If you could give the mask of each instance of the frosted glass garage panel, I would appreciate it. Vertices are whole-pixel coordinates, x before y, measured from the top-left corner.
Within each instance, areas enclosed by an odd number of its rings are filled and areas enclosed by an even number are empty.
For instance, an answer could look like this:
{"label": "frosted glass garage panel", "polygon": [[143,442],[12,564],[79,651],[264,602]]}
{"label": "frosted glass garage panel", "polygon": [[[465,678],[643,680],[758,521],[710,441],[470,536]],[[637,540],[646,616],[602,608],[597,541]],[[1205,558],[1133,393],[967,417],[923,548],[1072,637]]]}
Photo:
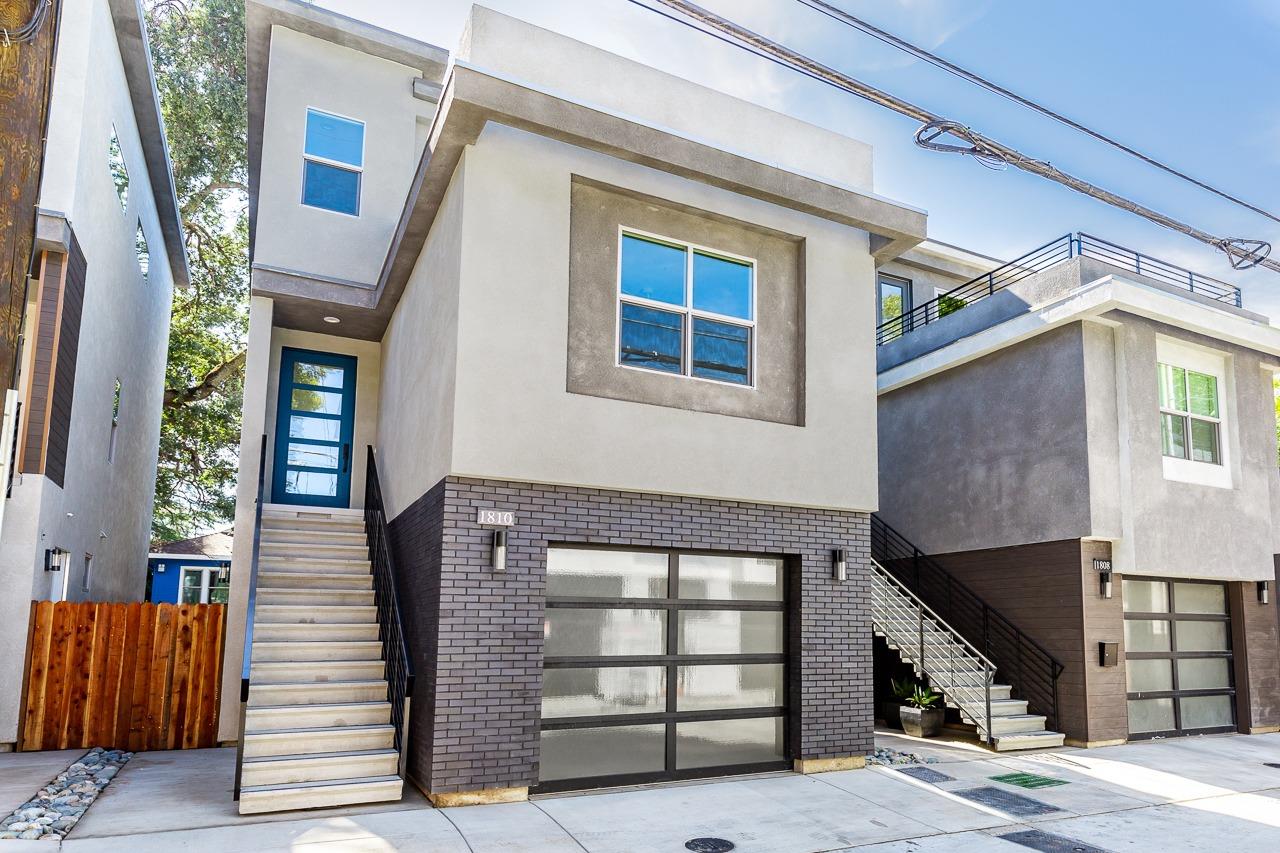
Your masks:
{"label": "frosted glass garage panel", "polygon": [[1158,699],[1141,699],[1128,701],[1128,727],[1130,732],[1135,734],[1151,732],[1168,731],[1176,729],[1172,697]]}
{"label": "frosted glass garage panel", "polygon": [[1225,727],[1235,724],[1232,706],[1233,697],[1225,694],[1207,696],[1183,697],[1179,699],[1182,722],[1182,728],[1186,730]]}
{"label": "frosted glass garage panel", "polygon": [[1127,652],[1158,652],[1172,650],[1170,622],[1166,620],[1146,620],[1126,619],[1124,623],[1124,632],[1125,648]]}
{"label": "frosted glass garage panel", "polygon": [[710,664],[678,666],[677,711],[687,711],[781,707],[784,703],[783,664]]}
{"label": "frosted glass garage panel", "polygon": [[[1224,658],[1185,658],[1177,661],[1179,690],[1196,690],[1229,689],[1231,685],[1230,680],[1230,659]],[[1132,661],[1127,665],[1132,667]]]}
{"label": "frosted glass garage panel", "polygon": [[681,769],[762,763],[780,761],[785,758],[783,739],[783,719],[778,717],[681,723],[676,724],[676,745],[677,767]]}
{"label": "frosted glass garage panel", "polygon": [[1169,611],[1168,596],[1168,583],[1163,581],[1154,581],[1122,579],[1122,599],[1124,611],[1136,613],[1163,613]]}
{"label": "frosted glass garage panel", "polygon": [[666,554],[607,550],[557,548],[548,550],[547,581],[547,595],[552,597],[569,596],[607,598],[666,598],[668,589],[669,558]]}
{"label": "frosted glass garage panel", "polygon": [[1224,621],[1202,621],[1180,620],[1177,624],[1177,650],[1181,652],[1196,651],[1227,651],[1229,647],[1228,623]]}
{"label": "frosted glass garage panel", "polygon": [[614,667],[545,668],[543,682],[542,716],[549,719],[624,714],[661,713],[666,710],[665,668],[660,666],[622,666]]}
{"label": "frosted glass garage panel", "polygon": [[678,613],[679,624],[678,653],[694,655],[719,654],[781,654],[784,650],[784,614],[780,611],[685,610]]}
{"label": "frosted glass garage panel", "polygon": [[1125,664],[1127,685],[1127,691],[1131,693],[1146,693],[1172,691],[1173,687],[1173,661],[1168,659],[1128,659]]}
{"label": "frosted glass garage panel", "polygon": [[783,560],[774,558],[738,557],[699,555],[681,555],[679,571],[679,597],[683,599],[702,599],[744,601],[783,601]]}
{"label": "frosted glass garage panel", "polygon": [[666,611],[619,608],[548,608],[546,612],[544,654],[548,657],[584,657],[661,655],[665,653]]}
{"label": "frosted glass garage panel", "polygon": [[1226,590],[1225,585],[1200,583],[1174,583],[1174,599],[1177,613],[1192,614],[1227,615]]}
{"label": "frosted glass garage panel", "polygon": [[665,767],[665,724],[551,730],[542,730],[540,738],[540,781],[545,782],[560,780],[663,771]]}

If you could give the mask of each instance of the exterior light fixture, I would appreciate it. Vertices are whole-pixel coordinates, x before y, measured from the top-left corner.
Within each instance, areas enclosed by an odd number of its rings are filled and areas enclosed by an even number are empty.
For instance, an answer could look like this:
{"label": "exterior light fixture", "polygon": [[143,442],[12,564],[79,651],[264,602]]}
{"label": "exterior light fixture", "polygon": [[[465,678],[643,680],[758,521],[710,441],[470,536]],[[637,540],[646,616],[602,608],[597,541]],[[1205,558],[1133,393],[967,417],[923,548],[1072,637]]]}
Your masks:
{"label": "exterior light fixture", "polygon": [[61,571],[67,564],[67,560],[69,552],[63,549],[55,547],[56,548],[46,549],[44,555],[44,568],[46,572],[50,572]]}
{"label": "exterior light fixture", "polygon": [[1263,580],[1257,582],[1257,596],[1259,603],[1265,605],[1269,604],[1269,581]]}
{"label": "exterior light fixture", "polygon": [[502,573],[506,571],[507,553],[507,530],[493,530],[492,551],[492,568],[495,573]]}
{"label": "exterior light fixture", "polygon": [[832,550],[833,570],[833,577],[836,582],[844,582],[847,577],[847,557],[846,550],[842,548]]}
{"label": "exterior light fixture", "polygon": [[337,324],[341,322],[340,318],[333,316],[325,316],[322,318],[325,323],[332,324]]}
{"label": "exterior light fixture", "polygon": [[1099,588],[1100,596],[1104,599],[1111,599],[1113,596],[1113,573],[1111,560],[1107,559],[1094,559],[1093,563],[1095,569],[1099,574]]}

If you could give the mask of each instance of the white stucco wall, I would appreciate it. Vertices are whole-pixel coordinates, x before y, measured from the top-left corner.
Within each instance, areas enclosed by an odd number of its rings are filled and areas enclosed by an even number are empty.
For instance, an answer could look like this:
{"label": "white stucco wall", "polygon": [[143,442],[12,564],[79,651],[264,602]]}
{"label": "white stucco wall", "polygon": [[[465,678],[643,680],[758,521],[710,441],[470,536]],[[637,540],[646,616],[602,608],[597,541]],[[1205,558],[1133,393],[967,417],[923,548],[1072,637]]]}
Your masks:
{"label": "white stucco wall", "polygon": [[[63,9],[40,207],[65,214],[88,261],[64,488],[34,473],[16,476],[0,539],[0,607],[0,743],[13,741],[30,600],[56,596],[64,583],[69,600],[129,601],[141,599],[144,593],[172,293],[172,280],[107,0],[70,0]],[[108,144],[114,124],[130,176],[127,209],[122,212],[108,166]],[[58,579],[43,572],[43,552],[53,546],[70,551],[70,570]],[[121,410],[114,460],[107,463],[115,380],[122,382]],[[140,220],[150,248],[150,275],[144,281],[137,263],[133,241]],[[91,584],[83,589],[84,554],[95,556]]]}
{"label": "white stucco wall", "polygon": [[[421,74],[417,70],[278,26],[272,28],[269,77],[266,98],[254,263],[366,284],[375,284],[422,148],[417,130],[419,119],[434,114],[434,105],[412,96],[412,80]],[[302,205],[303,154],[306,113],[309,107],[365,122],[364,168],[358,217]]]}

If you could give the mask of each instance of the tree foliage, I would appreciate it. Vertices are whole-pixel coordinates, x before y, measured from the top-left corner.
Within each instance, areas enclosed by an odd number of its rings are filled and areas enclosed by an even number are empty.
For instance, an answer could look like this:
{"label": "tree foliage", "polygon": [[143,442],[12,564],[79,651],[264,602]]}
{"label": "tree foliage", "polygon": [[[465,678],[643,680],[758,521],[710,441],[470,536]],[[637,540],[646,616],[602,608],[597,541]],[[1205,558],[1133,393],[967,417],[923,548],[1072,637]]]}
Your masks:
{"label": "tree foliage", "polygon": [[248,259],[244,5],[242,0],[148,0],[146,13],[152,53],[191,268],[192,286],[175,294],[171,324],[152,536],[161,541],[185,537],[226,523],[232,518],[240,423],[245,340],[247,335]]}

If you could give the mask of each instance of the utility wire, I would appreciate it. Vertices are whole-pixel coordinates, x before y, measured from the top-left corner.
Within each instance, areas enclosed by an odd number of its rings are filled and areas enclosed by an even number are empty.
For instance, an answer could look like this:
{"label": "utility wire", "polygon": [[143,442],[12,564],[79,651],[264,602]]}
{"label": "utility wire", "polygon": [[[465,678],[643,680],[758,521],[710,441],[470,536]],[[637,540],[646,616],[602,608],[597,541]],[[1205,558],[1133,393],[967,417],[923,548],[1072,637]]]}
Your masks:
{"label": "utility wire", "polygon": [[[1266,258],[1272,248],[1266,241],[1219,237],[1061,171],[1049,163],[1035,159],[953,121],[946,120],[917,105],[870,86],[685,0],[654,0],[662,5],[680,12],[698,23],[731,37],[730,43],[755,55],[768,54],[772,61],[921,122],[915,136],[917,143],[928,149],[969,154],[988,164],[1008,164],[1040,176],[1191,237],[1226,253],[1234,267],[1242,269],[1260,265],[1280,273],[1280,263]],[[963,141],[966,145],[942,143],[936,140],[948,134]],[[665,17],[671,17],[637,0],[628,1]]]}
{"label": "utility wire", "polygon": [[1059,113],[1030,100],[903,39],[877,27],[823,0],[795,0],[803,5],[916,57],[936,67],[1049,118],[1136,158],[1147,164],[1278,223],[1280,217],[1170,166]]}

